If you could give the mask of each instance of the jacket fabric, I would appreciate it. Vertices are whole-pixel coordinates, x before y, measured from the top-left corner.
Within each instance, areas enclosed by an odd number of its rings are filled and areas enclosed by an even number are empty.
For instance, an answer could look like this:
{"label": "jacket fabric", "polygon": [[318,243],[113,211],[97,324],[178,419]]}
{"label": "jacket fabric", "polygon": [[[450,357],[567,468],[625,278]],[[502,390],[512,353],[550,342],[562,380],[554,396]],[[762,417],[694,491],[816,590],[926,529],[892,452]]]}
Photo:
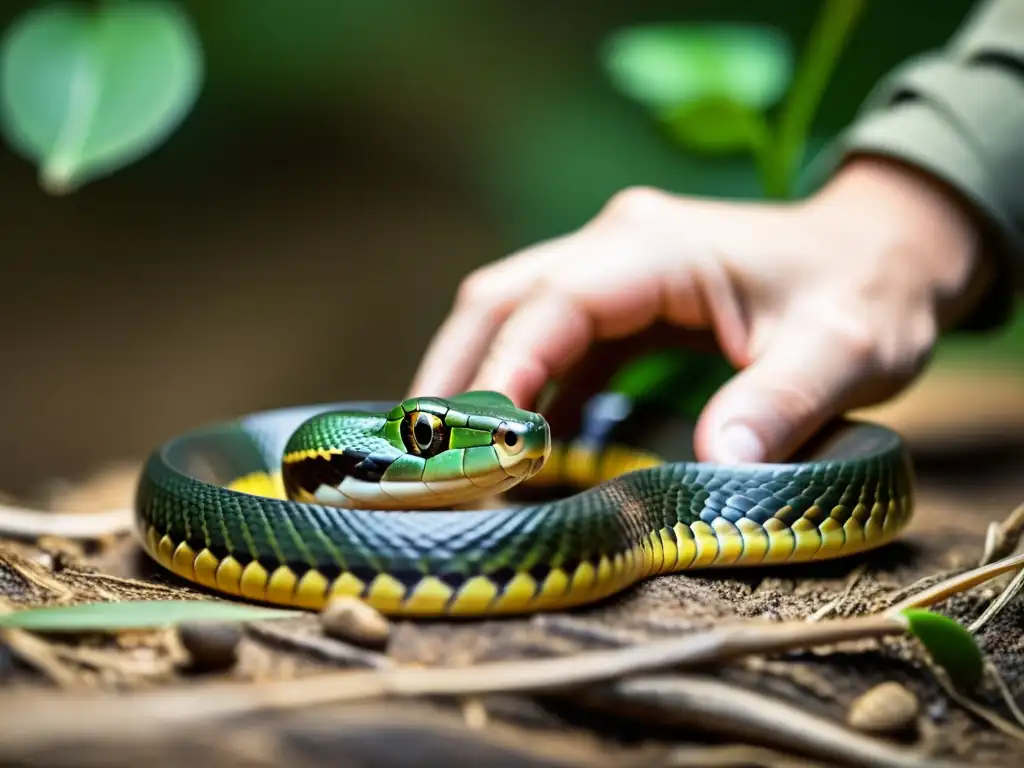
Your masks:
{"label": "jacket fabric", "polygon": [[985,250],[999,271],[989,294],[961,329],[990,329],[1007,322],[1015,294],[1024,286],[1024,0],[985,0],[975,6],[964,23],[944,48],[912,57],[882,79],[870,93],[852,124],[839,137],[836,148],[839,159],[861,154],[887,156],[916,167],[943,181],[972,207],[985,232]]}

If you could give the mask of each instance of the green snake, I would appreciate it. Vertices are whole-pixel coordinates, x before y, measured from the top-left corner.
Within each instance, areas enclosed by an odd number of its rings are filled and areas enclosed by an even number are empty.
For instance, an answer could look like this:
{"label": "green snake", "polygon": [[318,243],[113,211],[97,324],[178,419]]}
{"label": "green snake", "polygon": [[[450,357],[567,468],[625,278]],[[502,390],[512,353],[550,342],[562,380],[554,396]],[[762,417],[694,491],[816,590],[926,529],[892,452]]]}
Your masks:
{"label": "green snake", "polygon": [[[766,565],[828,559],[870,549],[892,540],[909,523],[913,505],[913,471],[906,448],[896,432],[869,422],[849,422],[808,460],[774,464],[724,465],[663,459],[661,454],[613,441],[591,419],[569,443],[553,441],[548,421],[495,392],[469,392],[447,398],[418,397],[398,403],[340,403],[265,411],[189,431],[158,447],[145,462],[136,494],[136,525],[146,553],[178,576],[221,593],[261,602],[319,610],[334,596],[355,596],[390,616],[476,616],[564,609],[598,601],[656,575],[712,567]],[[479,509],[479,498],[528,490],[568,488],[570,493]]]}

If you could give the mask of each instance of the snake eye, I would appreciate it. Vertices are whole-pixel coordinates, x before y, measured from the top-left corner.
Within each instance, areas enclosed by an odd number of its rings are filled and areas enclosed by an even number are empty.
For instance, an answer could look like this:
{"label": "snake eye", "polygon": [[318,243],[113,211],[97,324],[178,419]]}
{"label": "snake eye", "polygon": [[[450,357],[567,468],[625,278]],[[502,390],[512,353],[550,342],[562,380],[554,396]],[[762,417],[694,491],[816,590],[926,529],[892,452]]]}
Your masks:
{"label": "snake eye", "polygon": [[413,435],[419,448],[422,449],[428,449],[433,439],[433,426],[426,415],[420,414],[413,427]]}
{"label": "snake eye", "polygon": [[494,442],[501,445],[504,453],[511,456],[516,455],[522,451],[525,445],[525,439],[511,427],[503,421],[495,431],[494,436]]}
{"label": "snake eye", "polygon": [[401,425],[401,434],[405,448],[412,454],[428,458],[446,449],[449,442],[449,431],[441,418],[434,414],[422,411],[413,411],[406,416]]}

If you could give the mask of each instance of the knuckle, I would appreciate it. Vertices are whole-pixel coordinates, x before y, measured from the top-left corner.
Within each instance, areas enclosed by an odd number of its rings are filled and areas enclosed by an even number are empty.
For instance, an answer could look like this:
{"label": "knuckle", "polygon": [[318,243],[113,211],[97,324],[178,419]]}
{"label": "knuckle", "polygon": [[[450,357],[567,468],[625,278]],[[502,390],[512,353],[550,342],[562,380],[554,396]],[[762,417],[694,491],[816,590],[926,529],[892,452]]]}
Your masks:
{"label": "knuckle", "polygon": [[937,320],[934,314],[930,312],[924,312],[920,318],[913,325],[913,336],[911,342],[914,346],[914,350],[917,355],[923,357],[930,356],[939,338],[939,329]]}
{"label": "knuckle", "polygon": [[894,373],[902,379],[909,379],[921,372],[933,355],[934,349],[939,337],[939,332],[937,320],[931,312],[922,312],[916,317],[911,319],[908,324],[908,330],[903,347],[903,352],[894,368]]}
{"label": "knuckle", "polygon": [[573,295],[578,284],[580,273],[569,264],[569,268],[557,269],[541,277],[538,282],[535,291],[536,298],[555,299],[563,299]]}
{"label": "knuckle", "polygon": [[901,332],[890,332],[878,324],[850,315],[838,319],[832,330],[835,342],[854,366],[883,376],[904,379],[915,374],[928,359],[938,338],[938,327],[930,313],[923,312],[904,320]]}
{"label": "knuckle", "polygon": [[772,406],[774,410],[790,423],[797,423],[806,419],[820,408],[821,395],[815,387],[802,386],[795,382],[781,382],[776,384],[772,399]]}
{"label": "knuckle", "polygon": [[831,332],[834,342],[847,358],[857,365],[867,366],[879,362],[883,354],[880,343],[880,338],[875,328],[870,324],[852,314],[845,314],[833,318]]}
{"label": "knuckle", "polygon": [[461,307],[480,307],[489,305],[492,301],[495,293],[494,284],[490,270],[486,267],[475,270],[464,277],[457,288],[456,299],[456,304]]}
{"label": "knuckle", "polygon": [[655,188],[643,186],[631,186],[623,189],[614,194],[605,205],[600,218],[611,220],[638,221],[646,220],[661,213],[670,199],[670,195]]}

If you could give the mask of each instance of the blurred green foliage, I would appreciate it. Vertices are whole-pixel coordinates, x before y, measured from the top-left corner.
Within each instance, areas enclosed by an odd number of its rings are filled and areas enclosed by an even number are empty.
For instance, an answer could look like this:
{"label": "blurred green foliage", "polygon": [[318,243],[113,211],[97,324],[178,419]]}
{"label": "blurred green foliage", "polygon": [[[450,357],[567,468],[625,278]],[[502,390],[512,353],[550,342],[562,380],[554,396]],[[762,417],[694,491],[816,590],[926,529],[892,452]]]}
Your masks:
{"label": "blurred green foliage", "polygon": [[[795,193],[813,119],[830,75],[863,8],[864,0],[825,0],[798,69],[795,73],[790,50],[775,29],[753,26],[684,27],[673,25],[628,30],[613,36],[605,62],[614,83],[652,112],[654,119],[665,123],[682,150],[713,156],[738,152],[748,153],[757,161],[763,195],[773,198],[791,198]],[[695,420],[708,399],[735,371],[718,357],[677,349],[632,361],[613,382],[613,388],[634,398],[660,402]],[[785,97],[780,111],[773,121],[767,112]]]}
{"label": "blurred green foliage", "polygon": [[0,55],[0,124],[9,145],[38,165],[41,185],[50,192],[63,193],[135,161],[166,139],[185,117],[196,98],[202,78],[202,52],[190,20],[175,3],[149,1],[143,2],[110,2],[93,7],[84,4],[58,3],[32,8],[6,30]]}
{"label": "blurred green foliage", "polygon": [[617,88],[655,112],[669,111],[682,104],[720,98],[742,104],[748,108],[766,110],[776,103],[788,87],[794,65],[789,41],[772,28],[756,26],[661,24],[626,28],[612,34],[604,48],[604,65]]}
{"label": "blurred green foliage", "polygon": [[[754,0],[691,0],[683,9],[671,0],[553,5],[526,0],[514,7],[461,0],[391,0],[305,0],[300,5],[276,0],[108,0],[53,3],[40,0],[7,3],[0,63],[3,129],[7,144],[39,166],[47,187],[74,186],[141,159],[167,143],[169,154],[201,164],[204,151],[217,151],[210,137],[247,129],[234,120],[241,103],[273,115],[343,115],[387,102],[430,101],[461,108],[452,121],[471,116],[476,122],[461,131],[457,172],[478,192],[511,249],[573,229],[594,214],[609,196],[626,185],[650,184],[681,193],[737,198],[785,197],[807,193],[816,182],[807,169],[851,116],[876,79],[905,57],[945,42],[971,5],[971,0],[868,5],[860,0],[801,0],[771,5]],[[939,352],[963,356],[1018,353],[1024,345],[1024,318],[1006,333],[986,339],[950,340]],[[87,106],[89,119],[72,119],[74,72],[80,67],[106,86]],[[539,39],[529,52],[513,40],[517,23]],[[189,162],[150,166],[158,173],[189,173]],[[118,21],[128,12],[142,18],[126,36]]]}

